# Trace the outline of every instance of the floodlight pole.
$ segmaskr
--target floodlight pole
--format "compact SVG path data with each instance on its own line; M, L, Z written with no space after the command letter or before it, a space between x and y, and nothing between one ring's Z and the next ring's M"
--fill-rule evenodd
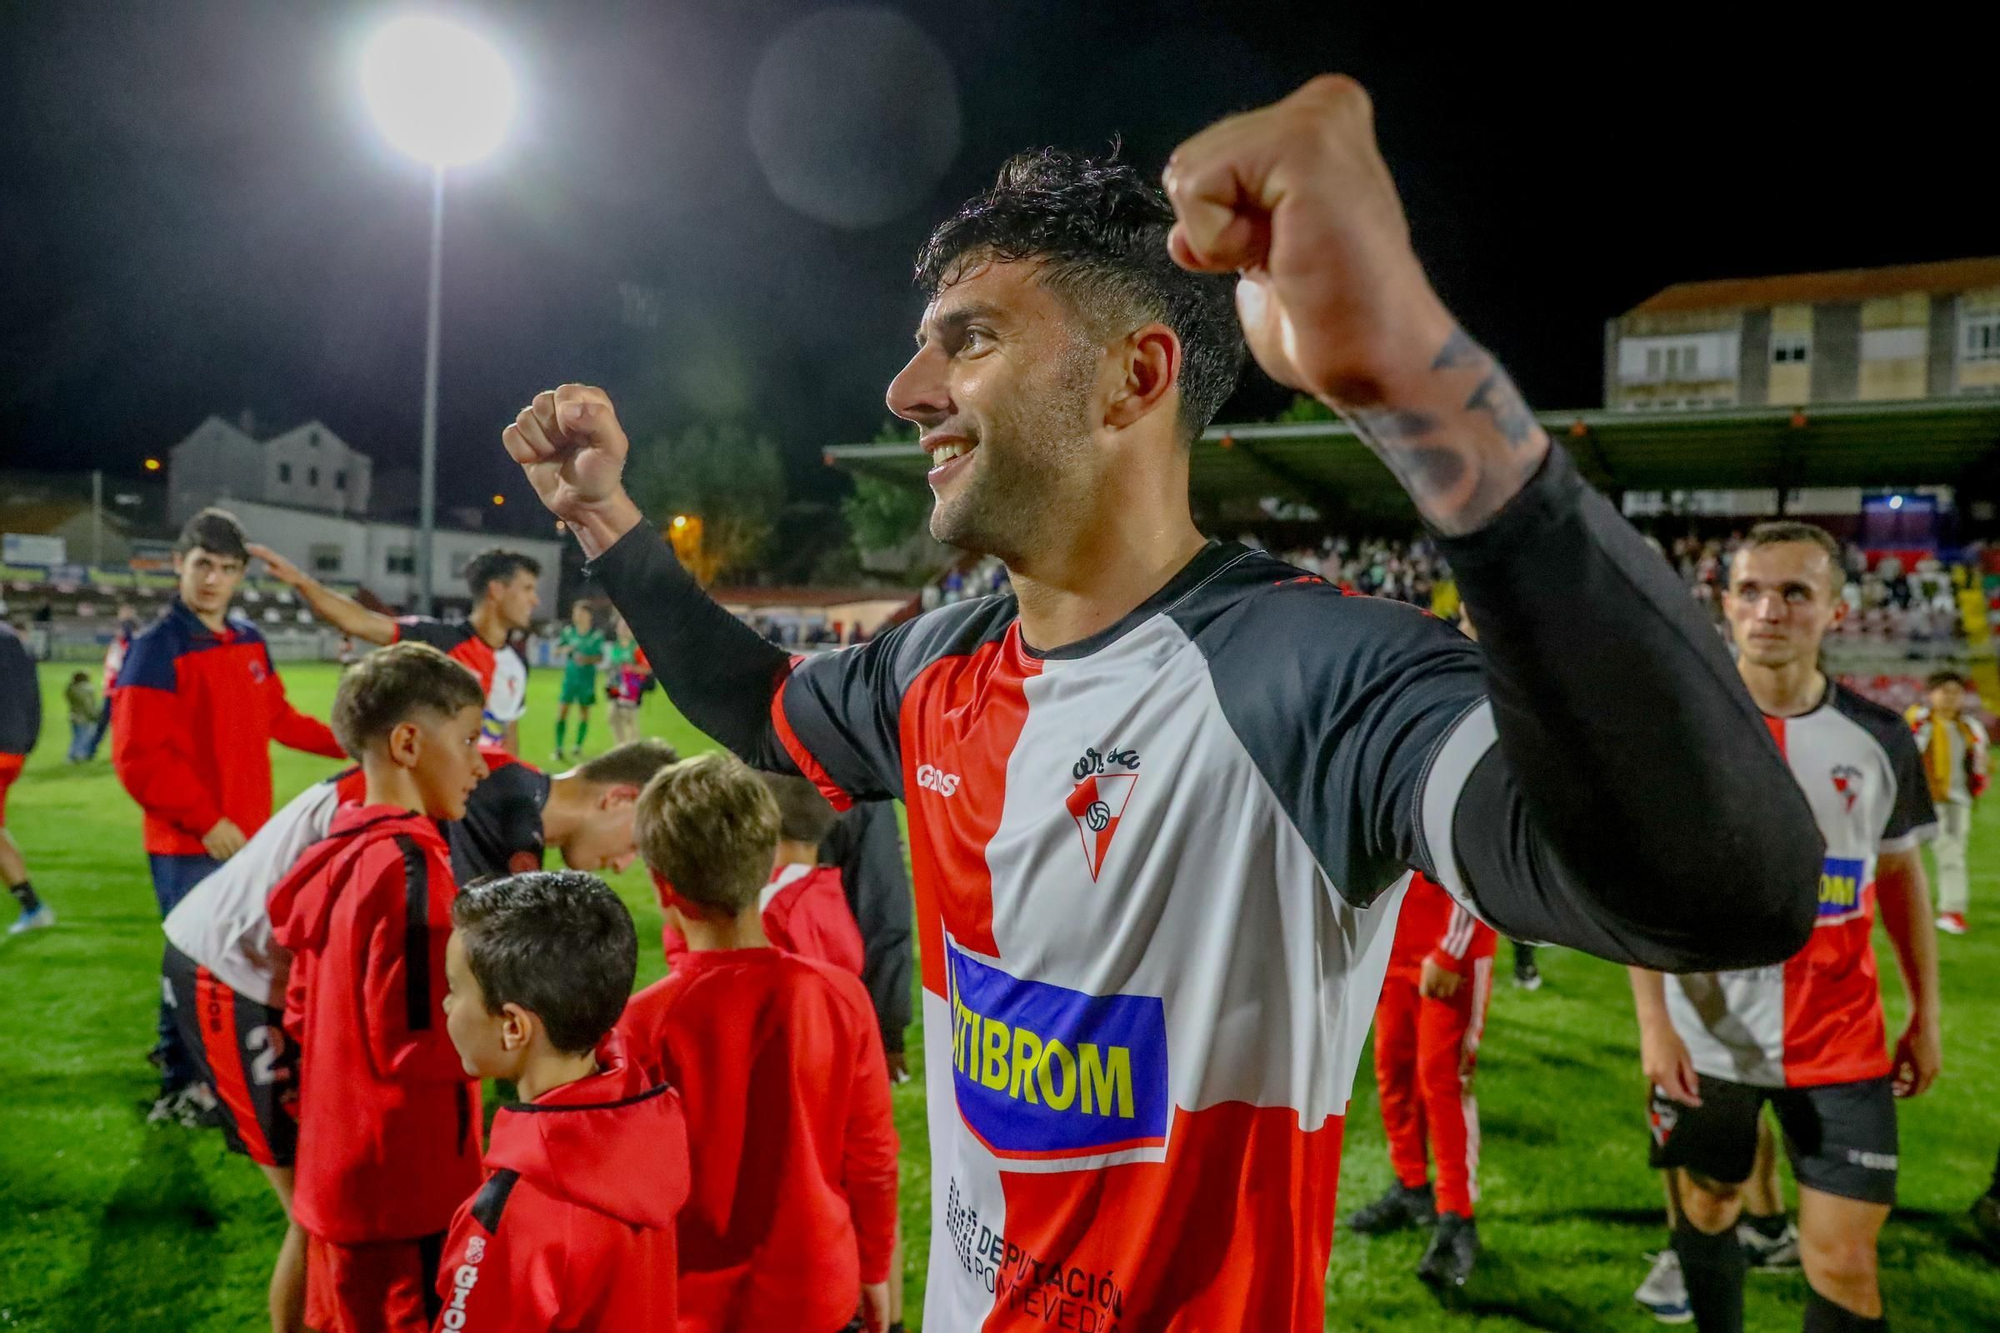
M428 316L422 432L419 513L419 539L416 557L417 587L416 612L428 616L434 613L432 573L436 493L436 439L441 303L442 230L445 174L442 164L433 167L433 199L428 292Z

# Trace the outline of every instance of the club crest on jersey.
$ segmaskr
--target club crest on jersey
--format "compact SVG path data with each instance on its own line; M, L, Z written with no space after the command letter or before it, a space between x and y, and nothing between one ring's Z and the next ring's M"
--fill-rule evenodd
M1089 747L1071 769L1075 786L1065 803L1078 827L1092 881L1097 881L1106 855L1137 780L1140 758L1137 751L1114 748L1104 755Z
M1050 1160L1154 1147L1164 1144L1170 1110L1164 1001L1156 996L1090 994L1013 975L949 948L953 1083L964 1123L998 1157Z
M1846 813L1851 813L1860 794L1864 775L1860 769L1847 765L1838 765L1831 770L1831 778L1836 791L1844 800Z
M267 679L268 673L262 661L252 658L248 665L248 672L253 683L261 684Z

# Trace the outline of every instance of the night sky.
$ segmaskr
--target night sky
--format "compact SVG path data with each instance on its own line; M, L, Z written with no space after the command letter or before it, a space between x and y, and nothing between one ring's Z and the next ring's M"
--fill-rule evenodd
M1419 4L1285 7L1015 3L849 9L730 0L588 3L458 6L517 62L523 103L509 146L452 181L447 204L441 502L472 503L496 490L533 504L496 435L536 388L593 379L644 414L635 435L704 417L748 417L781 441L799 493L825 496L822 445L872 436L919 310L908 264L931 223L984 183L1008 152L1042 143L1099 149L1121 135L1126 156L1153 173L1176 143L1220 114L1275 99L1318 70L1341 69L1367 82L1423 258L1459 317L1507 361L1532 401L1551 409L1599 403L1602 321L1673 280L1947 258L2000 251L2000 217L1983 198L1995 179L1994 49L1964 27L1898 10L1907 39L1857 31L1799 40L1841 22L1830 9L1791 8L1791 32L1750 33L1736 6L1603 7L1598 32ZM0 15L0 464L134 471L209 415L252 410L266 434L315 416L390 469L415 462L420 416L428 180L375 135L356 92L355 50L390 7L243 0L16 1ZM1224 417L1269 414L1286 399L1253 371Z

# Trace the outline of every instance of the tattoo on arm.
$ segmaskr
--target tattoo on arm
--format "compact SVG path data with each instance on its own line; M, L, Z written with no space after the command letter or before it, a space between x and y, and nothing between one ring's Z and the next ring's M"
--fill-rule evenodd
M1490 520L1521 487L1539 464L1543 453L1530 446L1546 440L1530 408L1499 364L1461 329L1454 329L1430 364L1435 393L1447 400L1443 407L1384 406L1343 409L1355 431L1384 461L1416 501L1421 512L1441 531L1454 535L1470 531ZM1481 376L1468 396L1459 402L1445 380L1468 373Z

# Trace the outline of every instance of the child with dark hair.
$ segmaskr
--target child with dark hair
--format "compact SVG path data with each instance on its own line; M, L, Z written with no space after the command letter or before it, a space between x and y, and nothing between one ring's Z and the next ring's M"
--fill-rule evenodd
M681 1089L692 1144L691 1195L679 1218L681 1331L689 1333L783 1329L804 1333L836 1333L857 1318L876 1333L888 1326L898 1153L883 1049L867 994L857 978L831 965L771 948L760 923L759 902L781 840L780 806L756 774L727 754L711 753L663 769L641 794L635 831L670 924L685 936L689 950L666 979L635 995L618 1027L634 1061Z
M453 931L446 949L446 1028L468 1075L513 1081L521 1100L494 1117L483 1186L457 1210L439 1271L440 1330L672 1329L677 1325L674 1217L689 1192L687 1135L679 1100L669 1085L646 1077L609 1036L625 1006L636 974L636 938L629 912L615 894L594 876L575 872L531 872L467 888L452 906Z
M293 1220L307 1238L306 1326L322 1333L428 1330L437 1313L435 1267L453 1212L479 1185L480 1084L467 1077L444 1029L445 953L457 889L440 820L458 820L487 769L478 745L483 693L471 671L429 646L403 643L370 655L344 676L333 704L333 728L363 766L365 797L336 811L327 838L311 847L271 892L268 903L274 941L291 951L284 1028L302 1046Z

